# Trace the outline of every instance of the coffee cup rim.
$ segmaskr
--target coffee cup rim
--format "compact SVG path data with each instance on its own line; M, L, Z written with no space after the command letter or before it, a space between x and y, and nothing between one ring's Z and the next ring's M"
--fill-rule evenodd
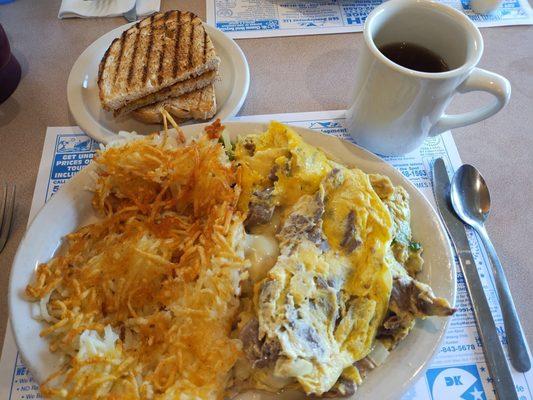
M366 45L377 59L391 68L399 72L413 76L429 79L445 79L461 75L475 67L478 63L482 55L484 46L482 37L480 31L468 17L463 13L449 6L439 3L434 0L390 0L383 3L377 7L370 13L365 22L363 34ZM470 32L474 42L474 53L460 66L451 70L443 72L425 72L413 70L402 66L388 59L377 47L371 35L371 26L375 19L381 14L390 10L397 9L410 5L421 4L432 7L448 14L461 21L465 28Z

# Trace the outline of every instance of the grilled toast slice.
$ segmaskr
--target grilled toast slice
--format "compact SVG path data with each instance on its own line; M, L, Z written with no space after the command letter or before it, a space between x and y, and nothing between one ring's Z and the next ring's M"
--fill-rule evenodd
M157 13L142 20L127 30L111 44L100 63L98 76L99 94L103 108L109 111L117 110L126 107L133 102L188 79L200 76L209 71L217 71L220 61L217 56L212 42L199 18L191 13L174 10L163 13ZM164 100L161 94L157 100ZM167 91L168 97L173 93Z
M208 71L202 75L178 82L157 92L153 93L131 102L125 106L119 109L114 111L115 118L116 117L127 114L136 109L162 101L168 98L178 97L184 94L201 89L211 84L213 84L217 75L216 71Z
M178 97L169 98L157 103L137 109L130 114L135 118L146 123L163 123L161 111L163 109L169 112L177 121L182 122L188 119L206 120L214 116L216 112L216 100L214 84L210 84L202 89L182 95Z

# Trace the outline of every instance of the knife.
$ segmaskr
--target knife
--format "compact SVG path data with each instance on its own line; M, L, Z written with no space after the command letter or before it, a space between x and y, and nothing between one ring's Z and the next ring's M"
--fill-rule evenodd
M518 400L512 375L503 350L483 287L470 248L463 223L455 214L449 199L449 192L450 182L444 162L440 157L434 162L433 173L433 184L436 203L445 226L451 238L457 254L471 302L487 365L492 378L492 381L498 400Z

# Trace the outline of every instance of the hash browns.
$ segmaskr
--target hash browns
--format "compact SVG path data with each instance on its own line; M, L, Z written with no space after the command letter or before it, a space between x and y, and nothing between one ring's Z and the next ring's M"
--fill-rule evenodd
M44 302L44 318L51 324L40 333L50 341L50 351L66 354L64 366L40 386L45 397L73 399L84 398L134 399L139 398L173 398L177 394L210 398L222 398L231 368L240 353L238 340L230 338L231 325L238 306L239 284L247 268L242 247L244 231L242 227L243 215L235 209L239 194L239 171L229 163L222 145L210 138L211 132L185 145L180 144L178 138L167 135L139 138L120 146L110 147L96 156L97 173L93 205L103 219L66 236L65 251L37 268L35 281L27 287L26 294L34 301Z

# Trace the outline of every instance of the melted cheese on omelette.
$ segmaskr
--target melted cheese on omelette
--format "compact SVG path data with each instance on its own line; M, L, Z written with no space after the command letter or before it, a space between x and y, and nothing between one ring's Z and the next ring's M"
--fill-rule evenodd
M240 208L247 210L253 191L273 185L274 204L284 206L293 204L304 194L314 193L318 188L323 178L331 169L330 163L324 153L304 142L298 134L283 124L272 122L266 132L260 135L248 135L236 145L235 156L242 168L242 192L239 202Z

